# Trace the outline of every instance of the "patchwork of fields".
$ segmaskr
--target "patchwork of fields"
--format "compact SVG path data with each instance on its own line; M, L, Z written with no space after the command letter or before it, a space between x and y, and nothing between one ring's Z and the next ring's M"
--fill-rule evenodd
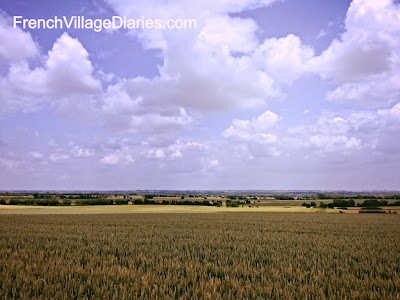
M163 206L159 205L124 205L112 206L108 205L86 206L34 206L10 205L0 205L0 215L5 214L99 214L122 213L222 213L226 212L249 213L257 212L272 213L276 212L279 213L338 213L340 210L327 210L316 208L309 208L298 206L245 206L235 207L195 206L181 206L167 205Z
M195 299L270 298L274 299L291 298L340 299L350 298L369 299L398 299L400 291L400 216L391 214L378 215L348 214L260 214L256 213L192 214L155 214L20 215L0 215L0 298L52 298L69 299L74 298L153 299L190 298Z

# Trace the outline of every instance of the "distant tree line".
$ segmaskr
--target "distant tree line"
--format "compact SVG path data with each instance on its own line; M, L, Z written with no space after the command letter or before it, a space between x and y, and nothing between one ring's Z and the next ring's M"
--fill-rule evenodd
M392 203L387 202L389 201L373 199L369 199L357 204L357 207L374 208L382 206L400 206L400 200ZM342 200L336 199L331 203L325 203L321 202L320 205L321 208L333 208L338 207L342 208L355 207L355 201L351 199L352 200Z
M400 201L392 202L393 203L388 203L388 201L382 200L368 199L370 200L365 200L363 203L359 204L356 205L359 207L371 207L388 206L400 206Z
M240 207L238 206L248 204L251 202L247 199L245 202L237 201L233 201L229 199L229 200L226 201L226 206L229 207Z
M60 199L93 199L101 198L105 197L101 195L85 194L79 194L75 195L60 195Z
M310 204L304 202L303 204L302 202L302 206L305 207L309 208L312 207L316 207L316 203L315 202L311 202Z
M131 202L135 205L186 205L207 206L218 206L218 202L214 202L212 203L208 201L188 201L190 200L179 201L171 200L173 201L165 200L165 199L160 202L160 201L151 200L144 198L146 199L136 199Z
M277 200L295 200L295 198L290 196L282 195L274 195L276 196L272 196Z
M42 206L64 206L75 205L79 206L100 205L125 205L129 204L129 199L107 199L101 198L89 199L77 200L73 202L69 199L57 200L54 196L50 199L11 199L8 203L3 199L0 200L0 205L19 205ZM207 206L222 206L222 201L214 201L212 202L204 200L205 201L191 201L187 200L183 201L171 201L167 200L157 201L144 198L146 199L136 199L132 201L132 204L137 205L184 205Z
M341 199L345 200L352 199L356 200L359 199L386 199L391 200L396 199L400 199L400 194L382 195L364 195L360 194L358 195L346 196L338 194L327 194L319 193L315 195L305 195L298 199L310 200L313 199L325 200L332 199Z
M71 201L67 202L59 202L57 199L53 198L51 199L23 199L25 200L17 199L13 199L9 200L8 204L10 205L19 205L38 206L54 206L63 205L68 206L66 205L71 205ZM0 203L1 204L7 204L4 200L4 203Z

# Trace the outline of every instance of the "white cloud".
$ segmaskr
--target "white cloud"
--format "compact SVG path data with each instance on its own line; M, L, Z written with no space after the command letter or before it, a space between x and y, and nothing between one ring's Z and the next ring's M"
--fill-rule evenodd
M0 11L0 60L2 58L9 62L15 63L26 59L35 57L39 54L39 50L37 44L33 40L30 33L25 32L18 27L14 29L11 24L11 20Z
M333 41L329 48L324 51L321 56L315 58L311 64L312 68L324 78L332 79L342 85L327 94L328 100L341 103L349 103L367 107L381 107L396 102L400 97L400 41L399 37L400 29L400 7L391 0L354 0L351 4L345 20L345 31L340 38Z
M203 169L202 167L202 172L204 173L208 173L216 171L221 171L222 169L222 167L219 160L217 159L213 159L203 158L202 161Z
M39 159L43 158L43 154L40 152L30 152L30 155L35 159Z
M88 149L81 148L77 146L75 146L72 150L71 152L74 157L92 157L94 156L94 152L92 150Z
M377 148L382 154L393 148L393 143L389 143L388 135L397 136L393 133L400 128L400 105L398 104L389 109L372 112L367 111L338 113L323 113L318 119L313 122L295 127L284 128L279 122L280 118L268 110L258 117L248 120L233 120L228 128L222 134L226 141L226 146L233 151L232 156L237 155L243 159L272 157L312 157L316 155L320 157L341 158L339 157L359 154L363 151L375 152Z
M61 153L58 152L50 154L49 159L50 161L55 162L56 162L69 159L71 157L67 154L65 153Z
M378 110L377 114L382 117L388 120L400 121L400 103L398 103L389 109Z
M316 147L320 150L322 150L325 152L339 151L345 149L350 149L355 148L357 149L361 147L361 140L354 137L341 136L323 135L312 135L309 140L311 145Z
M248 158L261 158L270 157L275 158L281 156L281 151L279 151L277 146L266 145L266 144L261 141L259 142L252 142L247 145L248 150L249 150L251 156Z
M56 93L62 95L80 93L95 93L101 91L101 86L100 81L92 77L93 69L92 65L88 58L88 53L86 50L78 40L71 37L65 32L54 44L52 49L48 54L48 58L46 62L46 68L49 88Z
M366 138L362 133L364 124L368 123L370 127L372 120L368 120L367 116L361 115L352 115L342 116L334 114L324 114L314 123L293 128L288 129L283 138L284 147L288 152L297 151L308 151L307 155L316 154L324 156L339 156L346 154L357 152L365 147L367 148L371 146Z
M174 135L192 125L195 121L191 115L193 110L208 111L222 111L256 107L264 104L267 99L282 96L279 85L291 83L305 71L303 66L312 54L312 50L301 45L299 38L292 35L281 39L270 39L260 46L256 36L257 26L254 20L230 17L227 13L268 5L274 1L227 1L208 7L204 3L190 4L180 1L158 5L156 10L148 3L134 5L123 1L110 1L122 15L133 16L137 13L149 12L148 17L159 13L170 17L175 14L188 15L193 12L199 20L199 29L173 31L162 31L162 38L168 47L163 50L164 62L159 68L159 76L152 79L139 77L119 81L108 87L105 93L100 93L101 89L100 82L92 76L93 68L87 52L80 42L65 33L54 43L43 67L30 70L27 64L19 67L20 72L10 73L4 80L4 86L10 86L10 77L15 78L15 86L35 87L35 90L9 93L6 87L0 99L11 99L9 105L2 106L5 111L33 111L48 100L49 96L57 96L57 102L53 102L52 106L63 115L72 116L78 111L81 116L91 118L96 117L96 121L108 129L122 133L142 133L150 135ZM167 6L169 11L157 10L160 6ZM21 79L17 82L18 78L26 78L22 85ZM23 95L25 99L18 99L18 95ZM101 69L97 74L104 77ZM112 74L106 76L111 79Z
M253 20L229 16L229 13L271 4L275 1L224 1L207 5L207 1L198 2L170 1L166 4L152 1L134 5L130 2L122 0L110 0L109 2L120 15L135 17L144 15L165 19L173 17L192 17L198 20L198 29L176 30L144 30L137 34L145 47L162 47L164 62L159 68L161 74L153 79L136 78L125 82L126 90L131 99L142 99L144 103L171 103L180 107L206 111L216 111L233 110L261 106L269 99L283 96L279 86L289 84L305 72L305 64L313 55L312 49L302 45L298 37L291 35L281 39L268 39L260 46L256 34L258 27Z
M119 160L119 157L115 154L111 153L106 155L99 161L103 164L108 165L114 165L118 164Z
M327 37L327 31L325 29L321 29L319 33L316 38L319 39L321 39L325 37L326 35Z
M236 119L232 121L230 127L225 130L222 135L225 139L231 143L236 144L238 143L244 145L249 152L251 157L280 156L281 152L277 148L278 139L276 132L278 131L277 124L281 117L268 110L256 118L249 120L240 120Z
M135 163L135 159L129 154L126 154L124 157L125 163L127 164L131 164Z
M343 154L353 154L362 156L354 159L359 159L367 156L361 151L366 151L370 154L375 155L379 154L392 155L400 151L400 144L396 142L400 137L400 104L398 103L391 108L373 111L343 112L339 114L327 113L321 116L315 123L288 129L286 133L281 133L282 142L281 145L289 152L306 150L310 153L317 153L322 156L339 157Z
M285 84L290 84L297 79L307 71L308 71L308 64L314 55L314 51L311 47L303 45L298 37L292 34L291 34L286 37L278 39L274 38L265 40L263 44L258 47L254 54L254 58L256 63L262 66L264 71L277 82Z
M161 2L157 0L150 0L143 2L138 2L133 5L131 1L127 0L106 0L110 5L115 8L120 15L125 15L140 18L141 16L145 16L149 18L158 18L164 20L171 18L192 18L201 19L207 16L221 15L226 14L239 12L245 9L253 9L258 7L267 6L276 1L277 0L231 0L215 1L211 0L195 1L190 2L183 0L177 0L165 2Z
M0 165L1 165L9 169L13 169L19 166L22 163L19 161L3 157L0 157Z
M125 146L120 149L109 153L99 160L100 163L106 165L121 165L119 164L127 165L135 163L135 159L133 157L131 153L131 150L127 147Z
M47 142L48 146L53 147L58 147L58 145L55 139L51 138L48 142L48 144Z
M173 151L171 155L170 153L170 159L175 159L182 158L183 156L182 152L178 149L177 149Z
M38 67L31 69L28 63L24 60L17 62L11 61L7 74L0 78L0 113L14 112L18 111L31 112L36 110L46 103L52 103L55 107L59 102L52 102L56 99L61 102L62 98L75 97L83 94L87 94L97 93L101 91L100 81L92 77L93 68L88 58L88 53L77 39L72 38L65 32L54 44L52 50L49 51L48 56L43 67ZM14 47L14 41L4 47Z
M214 160L210 160L209 162L209 166L211 167L215 167L219 166L219 161L215 159Z
M158 86L151 88L155 96L181 106L207 111L233 110L259 106L265 103L266 99L280 95L271 78L256 66L251 58L247 56L235 57L231 55L228 48L208 45L208 47L204 46L205 41L201 41L201 48L197 42L193 44L192 39L184 39L178 36L170 39L168 49L165 55L164 64L160 69L161 77L152 83ZM160 85L168 93L158 94ZM198 35L193 38L198 39Z
M203 151L207 149L206 145L196 142L191 141L189 142L184 142L179 140L167 147L164 151L170 160L182 159L184 157L184 153L188 152L189 151Z
M268 6L277 0L233 0L215 1L207 0L195 2L191 1L177 0L165 2L161 2L157 0L152 0L133 3L126 0L108 0L107 2L122 16L128 16L132 18L140 18L145 15L147 18L160 19L164 21L173 18L183 18L196 19L199 28L204 26L205 19L217 17L241 11L245 9L251 9L264 6ZM133 34L140 39L145 48L149 48L168 49L170 45L168 40L171 34L186 34L190 30L148 30L144 29L135 31Z
M243 141L241 142L256 141L262 143L272 143L276 142L276 138L274 134L269 133L279 120L281 118L271 111L267 110L257 118L250 120L239 120L237 119L233 120L229 128L225 130L221 135L225 138L234 141Z
M364 80L364 81L348 83L341 85L334 90L327 93L327 100L337 103L343 104L350 103L368 108L375 108L389 105L394 103L400 99L400 74L389 74L385 73L385 74L378 75Z
M151 149L148 154L150 158L160 159L164 159L166 156L163 150L161 149Z
M226 15L222 16L216 16L208 19L206 24L199 34L197 41L196 48L202 48L206 51L212 50L218 48L223 51L226 50L230 52L235 52L248 53L254 50L258 45L258 40L255 34L258 27L254 21L250 19L232 18Z
M46 75L43 69L37 68L31 71L27 62L20 62L11 65L6 76L4 77L0 77L0 112L13 112L18 111L29 112L34 111L45 101L47 89L46 82Z
M176 131L187 126L192 122L191 117L189 117L184 109L180 108L178 113L175 115L164 115L153 113L141 115L133 116L130 117L129 127L128 132L134 132L157 133L168 132L172 131Z
M182 141L178 140L163 147L154 147L153 145L145 143L145 146L150 148L145 152L145 157L150 159L167 160L171 161L175 160L182 159L189 153L197 153L202 152L208 148L204 145L196 142L188 141Z

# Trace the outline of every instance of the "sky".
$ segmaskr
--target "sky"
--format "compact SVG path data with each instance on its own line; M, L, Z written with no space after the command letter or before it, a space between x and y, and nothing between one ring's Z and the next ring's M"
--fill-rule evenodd
M4 0L0 2L0 190L40 189L61 190L206 189L319 190L400 190L400 3L394 0L344 0L330 1L308 0L169 0L106 0L38 1ZM106 19L115 16L165 20L175 18L196 20L197 28L175 29L105 29L99 32L89 29L32 29L13 26L13 16L41 19L75 15L93 19Z

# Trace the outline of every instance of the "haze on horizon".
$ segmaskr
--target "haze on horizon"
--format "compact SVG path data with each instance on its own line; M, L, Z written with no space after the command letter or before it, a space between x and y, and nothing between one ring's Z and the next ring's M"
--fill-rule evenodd
M166 3L156 0L142 1L108 0L55 2L50 0L40 1L5 0L0 3L0 190L214 190L398 190L400 185L400 4L393 0L342 0L329 2L313 0L259 0L193 1L173 0ZM132 18L195 18L198 24L197 29L173 30L66 30L24 30L11 26L15 14L30 18L50 18L56 15L80 15L90 18L109 18L116 15Z

